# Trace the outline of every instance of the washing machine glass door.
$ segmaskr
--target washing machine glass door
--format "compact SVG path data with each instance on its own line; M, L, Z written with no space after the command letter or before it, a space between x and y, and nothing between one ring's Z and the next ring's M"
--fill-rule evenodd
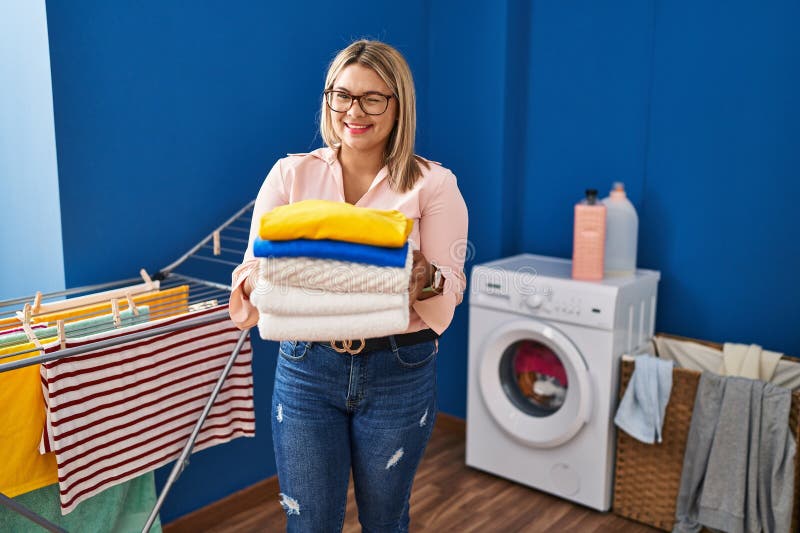
M539 447L555 447L571 439L589 419L591 403L591 387L587 365L572 341L556 328L546 323L533 320L521 320L507 324L490 335L482 346L482 360L479 373L480 387L485 404L496 422L511 435L527 444Z

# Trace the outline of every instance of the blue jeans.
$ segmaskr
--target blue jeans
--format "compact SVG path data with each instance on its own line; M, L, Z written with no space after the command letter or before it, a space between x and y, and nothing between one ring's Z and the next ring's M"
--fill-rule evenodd
M437 409L435 360L438 346L436 340L398 348L392 339L392 349L353 355L335 352L328 343L281 342L272 405L272 429L282 504L287 514L287 531L292 532L341 532L344 520L349 477L352 470L359 520L364 532L406 532L409 524L409 500L413 479L431 433Z

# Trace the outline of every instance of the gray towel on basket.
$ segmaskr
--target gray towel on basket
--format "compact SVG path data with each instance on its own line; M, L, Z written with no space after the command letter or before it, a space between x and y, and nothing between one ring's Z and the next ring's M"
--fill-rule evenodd
M787 423L791 401L790 390L760 381L733 377L725 377L703 372L699 382L685 454L673 533L697 532L704 526L731 533L761 532L789 533L793 494L795 443Z

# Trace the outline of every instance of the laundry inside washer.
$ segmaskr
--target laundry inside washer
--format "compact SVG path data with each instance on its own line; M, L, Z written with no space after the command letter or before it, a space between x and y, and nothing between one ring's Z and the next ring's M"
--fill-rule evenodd
M568 384L566 369L555 352L542 343L532 340L524 340L515 343L509 347L501 360L500 369L506 393L514 404L525 412L534 416L548 416L559 409L565 401Z

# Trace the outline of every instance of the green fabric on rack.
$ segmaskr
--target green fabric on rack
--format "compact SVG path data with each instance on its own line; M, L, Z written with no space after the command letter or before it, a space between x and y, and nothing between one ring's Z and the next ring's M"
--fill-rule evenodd
M115 327L112 313L67 323L64 325L66 337L82 337L107 331ZM149 321L149 306L137 306L138 316L133 314L131 310L127 309L120 312L121 327L133 325ZM0 334L0 347L10 346L27 342L29 337L23 332ZM57 326L33 329L33 333L40 339L46 339L58 335Z
M34 512L71 533L140 533L157 500L153 471L126 482L112 487L79 504L69 515L61 516L58 484L53 484L19 496L13 499ZM0 531L19 533L48 533L45 529L19 514L0 505ZM150 533L161 533L160 520L156 519Z

